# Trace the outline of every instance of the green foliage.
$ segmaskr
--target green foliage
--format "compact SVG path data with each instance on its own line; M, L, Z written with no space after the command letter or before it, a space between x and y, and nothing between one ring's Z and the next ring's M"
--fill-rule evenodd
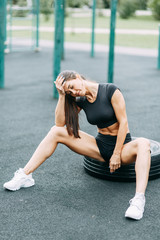
M85 5L88 5L89 6L91 1L89 0L66 0L67 4L68 7L75 8L80 8Z
M13 6L14 5L18 3L18 0L13 0L12 4L13 2Z
M138 9L146 10L147 8L147 6L148 0L138 0L139 4L139 8Z
M152 13L153 15L156 20L160 20L160 0L149 0L148 5L148 6L152 11Z
M98 2L97 0L96 8L99 9L98 14L98 16L103 17L103 13L102 9L104 8L104 4L103 0L99 0Z
M54 13L53 12L53 0L40 0L40 11L43 15L44 13L45 19L45 21L48 21L50 17L50 14Z
M146 10L147 8L147 4L148 0L134 0L135 4L137 10Z
M103 0L104 8L110 8L110 0Z
M12 12L13 17L26 17L29 11L28 10L20 9L18 10L13 10L13 14ZM27 5L27 1L25 0L19 0L16 2L16 6L17 5L20 7L26 7Z
M135 1L131 0L121 0L119 4L118 11L121 18L126 19L127 19L135 13L136 7Z
M97 0L97 8L101 9L104 8L104 4L103 0L99 0L98 2Z

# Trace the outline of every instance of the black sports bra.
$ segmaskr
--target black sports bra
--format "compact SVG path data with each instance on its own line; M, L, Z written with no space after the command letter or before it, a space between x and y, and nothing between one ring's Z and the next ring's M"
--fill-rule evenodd
M83 109L86 115L88 122L93 125L97 125L98 128L105 128L117 122L117 118L116 118L114 110L112 106L111 101L112 96L116 89L119 89L113 84L109 83L105 83L103 84L99 84L98 89L97 97L95 101L92 103L89 102L86 97L77 97L76 100L77 105L82 109Z

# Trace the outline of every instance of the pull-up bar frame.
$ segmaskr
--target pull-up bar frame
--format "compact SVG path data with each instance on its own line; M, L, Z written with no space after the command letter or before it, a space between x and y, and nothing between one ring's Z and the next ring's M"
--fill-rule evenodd
M61 64L61 59L62 53L64 54L63 44L64 38L64 8L65 0L55 0L55 35L54 40L55 38L54 45L54 51L53 56L54 60L53 71L54 71L53 76L53 81L55 81L57 77L60 72ZM108 82L113 82L113 78L114 60L114 54L115 34L116 16L117 4L117 0L112 0L111 3L111 10L110 31L110 39L109 52L109 56L108 63L109 61L108 70ZM95 56L94 55L94 42L95 36L94 38L95 32L94 33L95 23L95 18L96 0L93 0L92 19L92 26L91 47L91 57ZM58 98L58 93L54 84L53 91L53 96L54 98Z
M5 70L4 65L4 53L5 47L6 35L6 31L5 33L6 29L6 0L2 0L4 1L0 1L0 88L4 88L4 74Z

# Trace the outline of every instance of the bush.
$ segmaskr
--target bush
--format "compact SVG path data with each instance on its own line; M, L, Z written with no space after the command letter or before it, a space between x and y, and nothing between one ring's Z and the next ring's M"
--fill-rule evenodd
M28 10L20 9L18 10L13 10L13 14L12 12L13 17L26 17L27 16L29 11ZM25 0L19 0L15 3L20 7L26 7L27 5L27 1Z
M67 1L67 6L73 8L80 8L85 5L88 5L89 6L91 2L90 0L67 0L66 3Z
M110 0L103 0L104 6L106 8L110 8Z
M135 0L136 9L139 10L146 10L147 8L147 4L148 0Z
M50 17L50 14L54 13L53 12L53 0L40 0L40 11L43 15L44 13L45 19L45 21L48 21Z
M121 0L119 4L118 11L121 18L126 19L133 15L135 13L136 7L135 2L132 0Z
M149 0L148 5L148 6L151 10L153 15L156 20L160 20L160 0Z
M138 9L146 10L147 8L147 6L148 0L141 0L137 1L139 2L139 8Z

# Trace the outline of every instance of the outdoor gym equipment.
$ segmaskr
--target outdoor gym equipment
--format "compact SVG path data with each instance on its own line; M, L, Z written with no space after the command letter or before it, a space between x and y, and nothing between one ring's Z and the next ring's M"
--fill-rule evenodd
M7 48L8 52L21 50L25 51L24 50L28 49L26 46L29 46L29 49L39 51L39 7L40 3L39 0L35 0L27 1L29 5L23 7L19 6L14 6L13 4L13 0L8 0L7 3L7 13L8 11L7 18L7 36L6 36L8 44ZM13 21L16 22L20 21L25 23L26 22L27 22L27 26L13 26ZM22 14L23 11L24 16L22 17L23 16L18 17L18 15ZM28 36L27 40L26 38L26 33ZM16 18L14 15L16 12ZM25 33L25 37L24 39L24 35Z
M92 176L103 179L115 181L119 181L132 182L136 180L135 167L135 163L126 165L122 165L119 169L118 168L115 172L111 173L109 168L105 162L101 162L97 160L85 156L84 159L84 168L86 172ZM150 180L155 179L160 177L160 143L152 140L150 140L151 152L151 166L150 170L149 177Z
M13 16L12 18L13 10L14 9L13 4L12 5L13 0L0 0L0 88L4 88L4 78L5 80L4 73L4 67L5 69L4 58L5 60L4 52L9 52L13 50L18 50L18 48L13 47L13 28L12 24ZM28 19L32 22L30 29L32 33L32 40L31 49L37 51L39 51L39 8L40 0L33 0L29 2L33 4L29 7L20 7L16 8L16 11L25 10L30 11ZM27 18L23 18L21 17L20 19L26 20ZM23 28L19 28L20 31ZM8 32L7 29L7 24L8 26ZM25 49L27 48L23 48L23 50Z
M159 25L159 35L158 48L158 65L157 66L159 70L160 68L160 23Z
M55 0L55 30L54 49L53 56L54 62L53 69L53 81L55 81L59 73L60 73L61 61L62 52L65 53L62 49L64 45L64 18L65 0ZM108 82L113 82L114 59L115 30L117 4L118 0L112 0L111 3L111 8L110 29L110 38L109 51L109 55L108 64L109 62L108 69ZM91 57L95 56L94 55L94 42L95 36L94 38L95 32L94 33L95 25L95 18L96 0L92 0L92 26L91 47ZM56 88L54 84L53 87L53 94L54 98L58 98L58 93Z
M95 24L96 10L96 0L93 0L92 13L92 28L91 43L91 57L94 57L94 50L95 36Z
M5 34L6 25L5 27L6 23L6 0L2 0L4 1L0 1L0 88L4 88L4 58L5 42L5 35L6 33Z
M61 64L62 53L64 57L64 46L63 48L64 40L64 8L65 0L56 0L55 3L55 28L54 41L54 45L53 62L53 69L54 69L53 73L53 77L54 81L55 81L60 72ZM53 90L53 94L54 98L58 98L58 93L56 88L54 85Z

